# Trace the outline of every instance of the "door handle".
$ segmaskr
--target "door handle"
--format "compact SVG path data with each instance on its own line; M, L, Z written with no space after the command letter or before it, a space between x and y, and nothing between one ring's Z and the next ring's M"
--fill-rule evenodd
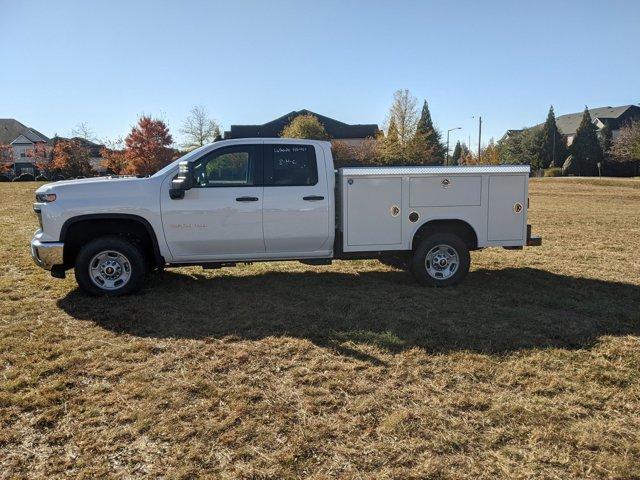
M307 196L303 197L303 200L308 201L315 201L324 200L324 196L312 195L311 196Z
M238 197L237 196L236 201L241 202L252 202L257 201L260 199L257 197L253 197L246 196L242 197Z

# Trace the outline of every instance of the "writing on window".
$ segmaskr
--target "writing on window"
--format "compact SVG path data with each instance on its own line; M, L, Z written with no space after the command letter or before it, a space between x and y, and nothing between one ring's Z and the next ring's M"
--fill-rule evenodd
M318 181L316 160L314 147L305 145L273 145L273 171L272 184L282 186L302 186L315 185Z

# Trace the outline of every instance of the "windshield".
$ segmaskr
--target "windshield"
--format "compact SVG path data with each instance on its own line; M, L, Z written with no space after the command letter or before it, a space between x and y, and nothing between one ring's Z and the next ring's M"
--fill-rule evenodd
M151 176L152 178L162 176L177 166L179 162L184 161L188 161L195 157L206 148L211 145L205 145L191 151L175 160Z

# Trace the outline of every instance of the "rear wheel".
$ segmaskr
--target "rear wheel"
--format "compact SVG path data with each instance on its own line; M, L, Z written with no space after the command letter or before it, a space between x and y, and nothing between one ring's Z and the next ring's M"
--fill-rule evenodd
M414 276L420 284L437 287L444 287L460 283L468 273L470 265L470 256L468 247L462 239L455 234L447 233L436 233L424 239L415 250L411 263L411 270Z
M75 264L75 276L78 284L83 291L92 295L118 296L128 294L137 290L142 286L147 268L143 253L135 244L123 238L114 236L106 236L94 240L83 246L77 256Z

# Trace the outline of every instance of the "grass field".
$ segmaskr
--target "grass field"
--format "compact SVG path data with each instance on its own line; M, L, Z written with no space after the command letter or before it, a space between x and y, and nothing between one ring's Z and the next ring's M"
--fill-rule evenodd
M337 262L328 268L291 263L261 264L217 271L186 268L155 274L141 294L120 299L85 298L76 289L74 279L56 280L32 264L27 247L37 222L31 210L35 183L0 185L0 478L114 477L275 479L280 478L640 478L640 180L568 181L532 180L530 222L544 238L544 246L518 251L495 249L472 253L472 271L462 286L441 290L419 288L408 274L373 261Z

